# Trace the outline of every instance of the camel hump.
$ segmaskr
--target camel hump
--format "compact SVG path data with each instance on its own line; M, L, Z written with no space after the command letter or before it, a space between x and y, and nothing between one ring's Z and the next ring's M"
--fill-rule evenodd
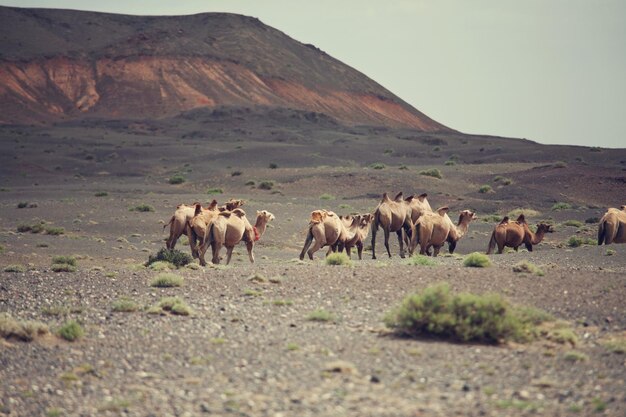
M224 218L229 218L231 216L232 212L228 211L220 211L218 215L221 216L226 217Z
M507 216L505 216L499 224L507 224L509 221L509 217Z
M421 202L422 202L426 199L427 195L427 193L423 193L418 196L417 195L417 199Z
M200 203L196 203L195 207L194 216L198 216L201 212L202 211L202 207Z
M238 208L235 209L230 212L240 218L243 218L246 214L242 209Z
M448 206L445 206L441 207L436 210L439 215L443 217L444 215L448 213L449 209L449 207Z
M212 211L216 209L218 202L217 204L217 200L213 199L209 205L208 208L208 210L212 210Z
M412 195L406 198L405 197L405 201L408 203L412 203L411 202L414 198L416 196Z
M391 198L389 198L387 193L384 193L381 200L381 203L388 202L392 201L389 199Z
M311 212L310 224L311 223L322 223L327 215L326 211L322 210L316 210Z
M400 192L395 196L393 201L398 202L402 201L403 197L403 192Z
M525 217L524 214L520 214L517 219L516 222L521 223L526 223Z

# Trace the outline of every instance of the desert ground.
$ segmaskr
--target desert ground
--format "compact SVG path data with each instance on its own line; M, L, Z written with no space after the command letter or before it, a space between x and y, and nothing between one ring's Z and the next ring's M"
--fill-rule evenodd
M626 415L626 278L626 245L570 247L571 236L594 242L598 220L608 208L626 204L626 150L541 145L526 140L365 127L345 127L318 113L225 109L195 111L162 121L79 121L46 126L0 126L0 311L20 320L40 320L51 332L30 342L0 338L0 416L81 416L104 415L161 416L411 416ZM394 195L401 190L405 195L427 193L432 208L447 205L454 220L464 208L478 213L453 255L441 254L433 267L413 265L398 256L398 242L391 234L391 259L386 255L379 232L376 260L371 259L368 236L363 261L353 256L352 266L325 265L323 248L312 261L298 259L312 209L325 208L341 214L373 211L384 192ZM565 341L541 339L529 343L471 344L433 338L402 338L386 328L382 318L406 296L439 282L447 282L454 291L501 294L513 303L543 309L571 328L576 337ZM159 288L150 284L160 272L143 265L164 246L168 231L163 228L179 203L207 202L215 198L220 204L231 198L244 198L244 209L252 220L256 210L267 210L277 216L255 247L256 263L250 264L244 245L239 245L229 266L185 267L172 272L185 279L181 287ZM546 219L556 228L531 252L523 250L490 256L492 267L464 268L463 256L485 250L497 218L522 207L531 225ZM193 311L189 316L147 313L163 297L180 296ZM67 320L76 320L84 330L82 338L70 343L55 334ZM78 262L76 272L53 272L53 256L73 256ZM525 260L542 268L543 275L514 272L513 265ZM114 303L124 297L139 306L133 312L114 312ZM18 232L19 226L41 224L63 233ZM310 320L312 313L323 309L328 315L324 320ZM437 168L442 178L419 174ZM175 248L189 253L184 237ZM169 183L176 174L185 180L180 184Z

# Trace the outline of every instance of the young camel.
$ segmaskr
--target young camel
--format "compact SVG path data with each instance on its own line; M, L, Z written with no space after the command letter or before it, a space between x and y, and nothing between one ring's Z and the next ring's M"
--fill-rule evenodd
M351 248L356 246L359 260L362 260L363 243L370 231L371 225L374 219L374 215L370 213L366 214L361 214L355 217L358 217L357 221L358 227L356 232L352 238L347 240L342 244L340 246L340 252L344 247L349 258L351 258Z
M425 212L419 219L415 227L415 234L411 241L411 245L414 249L419 242L421 255L430 254L430 248L433 247L433 256L436 257L444 244L448 241L450 253L453 253L459 240L466 234L469 227L469 223L477 218L475 214L467 209L460 212L459 220L457 226L453 223L447 214L450 209L446 206L440 208L435 212Z
M411 211L411 219L414 225L417 224L418 219L426 212L433 212L433 211L427 199L427 194L423 193L418 196L415 196L410 199L409 204ZM405 234L404 238L405 244L409 247L410 243L410 239L408 235Z
M196 204L193 217L187 221L186 230L192 255L195 259L200 256L199 249L207 234L210 226L219 213L215 200L212 201L216 204L211 203L211 210L204 210L199 203ZM201 258L201 264L203 261Z
M492 233L488 248L486 253L491 255L497 244L498 250L498 254L502 254L504 247L512 247L517 252L520 245L524 244L528 251L533 251L533 245L537 245L543 240L545 233L553 232L552 226L544 223L539 223L537 227L537 232L533 233L530 229L522 213L515 222L510 222L508 217L505 217L494 229Z
M164 230L168 226L170 226L170 235L166 241L166 248L172 250L176 246L177 241L183 233L188 234L187 223L194 217L196 206L201 204L197 202L192 205L181 204L177 206L177 208L174 214L170 219L163 227ZM210 211L216 210L217 205L217 201L213 200L208 208L201 210ZM194 250L192 245L192 252Z
M273 214L265 210L257 211L257 216L255 226L250 225L245 213L242 209L237 208L232 211L228 211L220 212L210 225L204 241L200 249L201 254L200 259L201 265L205 265L204 259L204 255L209 245L212 246L212 261L215 265L220 263L219 253L223 245L227 250L227 255L226 264L230 263L234 247L243 240L246 244L248 254L251 263L255 262L253 251L254 243L259 240L266 230L267 224L275 218Z
M300 259L303 260L306 252L312 261L314 252L325 246L329 246L328 254L336 249L339 244L346 241L354 236L358 227L357 218L352 216L349 229L345 226L343 220L332 211L322 210L316 210L312 212L307 234L303 248L300 254ZM315 243L311 246L314 239Z
M400 250L400 257L404 259L405 255L403 244L402 230L404 230L407 236L414 236L414 226L411 217L412 210L410 206L413 196L408 197L405 201L402 197L402 191L392 200L388 197L387 193L383 194L381 201L375 210L372 228L372 236L371 240L372 252L372 259L376 259L375 246L377 230L379 226L382 227L385 237L385 247L390 258L391 256L389 245L389 234L393 232L397 233ZM413 247L409 246L409 254L412 254Z
M599 222L598 235L598 245L616 243L626 243L626 205L622 205L619 209L613 208L609 208Z

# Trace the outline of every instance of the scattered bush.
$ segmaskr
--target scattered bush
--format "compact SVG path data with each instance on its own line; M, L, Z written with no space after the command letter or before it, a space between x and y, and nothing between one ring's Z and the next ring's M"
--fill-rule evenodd
M28 207L28 202L19 202L17 206L18 209L20 209Z
M387 155L389 155L393 153L393 149L385 149L383 153Z
M475 252L468 254L464 259L462 264L466 267L478 267L482 268L491 266L490 260L488 256L479 252Z
M50 269L54 272L74 272L76 271L76 267L68 264L53 264Z
M325 259L326 266L327 265L344 265L348 266L352 265L352 263L348 256L345 253L341 252L336 252L329 254Z
M26 270L27 270L25 266L17 264L11 264L13 265L9 265L4 268L4 272L21 273L26 272Z
M513 183L512 179L503 176L497 175L499 176L494 177L493 181L498 183L502 185L509 185Z
M275 185L273 181L268 180L264 180L259 183L258 188L264 190L271 190L274 186Z
M597 241L591 238L578 236L571 236L566 243L568 247L570 247L574 248L579 247L583 245L597 245Z
M517 209L512 210L506 215L510 218L514 220L522 214L526 217L536 217L542 214L538 211L533 209L527 208L519 208Z
M567 210L572 209L572 205L568 203L564 202L558 202L554 204L551 209L552 211Z
M581 352L575 351L568 351L563 355L563 359L566 361L571 362L583 362L588 360L588 356L585 354Z
M163 248L158 251L156 255L149 255L148 260L145 265L147 267L154 263L158 261L168 262L179 268L188 264L192 262L192 257L185 253L175 249L170 250L166 248Z
M456 162L453 160L446 160L444 163L445 166L452 166L456 165Z
M336 197L330 194L325 193L319 196L320 201L321 200L334 200L335 198Z
M527 273L542 276L544 275L544 273L539 267L528 261L524 260L516 264L512 268L514 272L523 273Z
M170 273L162 273L158 275L151 281L150 286L155 287L165 288L172 287L180 287L183 283L183 278L178 275Z
M49 332L48 326L38 321L19 321L15 319L9 314L4 312L0 314L0 337L7 339L14 339L26 342L32 341L35 337L44 335Z
M55 264L67 264L73 266L77 266L77 261L75 257L71 256L54 256L52 259L52 263Z
M590 217L585 220L586 225L587 224L590 224L599 223L599 220L601 220L597 217Z
M489 215L481 216L482 221L488 223L497 223L501 222L503 218L501 215L495 214L491 214Z
M615 254L616 252L615 250L611 249L607 249L605 253L605 256L611 256Z
M318 309L312 312L307 316L307 320L311 321L326 322L332 321L336 321L336 320L335 316L331 313L327 311L322 308L323 309Z
M178 297L164 297L155 305L151 307L148 311L149 314L165 314L169 311L171 314L189 316L194 312L183 300Z
M238 176L242 175L242 172L240 171L233 171L232 173L231 171L231 176Z
M76 340L80 338L84 335L84 331L80 324L74 320L69 320L62 326L58 330L58 335L62 338L66 340L71 342Z
M207 194L210 195L224 194L224 190L221 188L210 188L207 190Z
M493 191L492 187L490 185L484 184L486 185L482 185L479 189L479 193L492 193Z
M437 262L433 259L430 257L423 255L419 254L415 254L409 258L407 262L409 265L418 266L436 266Z
M444 283L429 287L420 293L407 296L398 307L387 314L384 319L386 325L400 334L409 336L432 335L464 342L474 341L488 343L498 343L508 340L523 342L532 339L535 333L536 321L549 317L541 312L528 308L521 309L511 305L498 294L477 295L468 293L451 295L449 285Z
M275 163L270 163L269 166L270 169L277 169L278 167L279 166Z
M101 192L97 192L93 195L96 197L105 197L109 195L108 192L104 191L99 191Z
M123 297L113 302L112 307L113 312L134 312L139 309L139 305L131 299L127 297Z
M169 184L173 184L173 185L185 183L186 179L182 174L173 174L169 179Z
M369 168L377 170L381 170L387 167L386 166L384 163L378 162L376 162L369 165Z
M591 152L602 152L602 149L600 147L596 146L592 147L590 147L589 150Z
M40 233L44 231L45 229L45 222L41 221L40 221L31 225L27 224L19 224L17 227L17 232L20 233L24 233L28 232L35 233Z
M579 221L575 220L568 220L563 223L564 226L567 226L579 228L583 226L583 223Z
M439 169L433 168L434 169L424 170L419 173L421 175L442 179L442 175Z
M46 234L56 236L61 235L65 233L65 229L63 227L45 226L44 229Z
M401 170L407 170L409 169L407 165L403 164L401 164L398 169Z
M249 180L251 181L248 181L244 184L247 186L253 186L255 185L255 181Z
M141 204L139 205L138 205L129 209L129 211L146 212L153 212L156 210L151 205L145 204Z

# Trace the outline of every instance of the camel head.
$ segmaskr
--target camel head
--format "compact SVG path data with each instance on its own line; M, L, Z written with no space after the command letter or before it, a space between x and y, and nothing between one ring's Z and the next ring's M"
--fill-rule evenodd
M196 203L195 206L194 217L199 215L202 211L202 207L200 203Z
M537 227L537 233L541 232L546 233L551 233L555 232L554 228L551 224L543 223L539 223Z
M225 204L226 210L231 211L244 205L245 203L245 201L241 199L231 199Z
M465 222L468 223L472 221L477 219L477 217L475 213L469 210L464 210L460 212L459 221L460 224Z
M262 218L267 222L269 222L275 219L275 216L271 213L269 211L263 210L261 211L257 211L257 217L261 217Z
M373 222L374 218L374 215L370 213L366 213L368 214L364 214L360 215L360 222L359 226L362 227L366 227Z
M621 205L620 208L620 210L625 211L626 211L626 205Z

